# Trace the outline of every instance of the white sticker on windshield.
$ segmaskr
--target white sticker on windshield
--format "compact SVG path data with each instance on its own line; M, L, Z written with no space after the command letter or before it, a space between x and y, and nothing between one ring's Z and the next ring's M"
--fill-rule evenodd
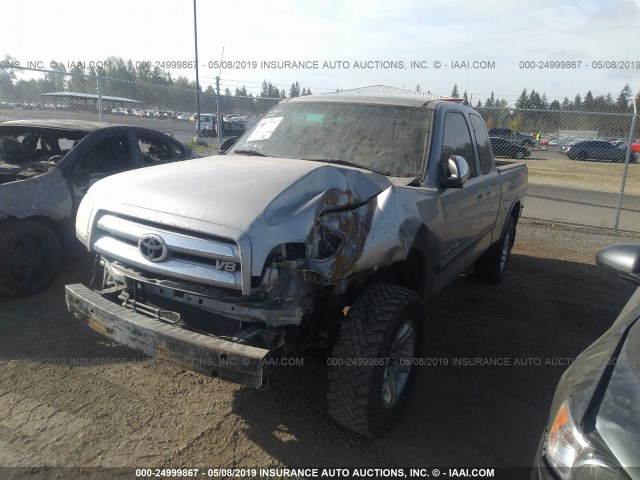
M252 141L256 141L269 139L272 134L284 117L275 117L271 118L266 118L262 119L247 140L247 142Z

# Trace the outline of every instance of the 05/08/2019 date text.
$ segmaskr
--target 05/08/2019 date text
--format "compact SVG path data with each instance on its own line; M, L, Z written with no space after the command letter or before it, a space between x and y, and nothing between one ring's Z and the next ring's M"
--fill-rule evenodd
M640 60L595 60L590 62L586 62L579 60L522 60L518 62L519 69L640 69Z
M405 358L401 357L396 359L385 357L364 357L352 358L330 357L326 359L326 364L330 366L364 366L375 366L393 364L420 366L449 366L449 358L432 357L423 357Z

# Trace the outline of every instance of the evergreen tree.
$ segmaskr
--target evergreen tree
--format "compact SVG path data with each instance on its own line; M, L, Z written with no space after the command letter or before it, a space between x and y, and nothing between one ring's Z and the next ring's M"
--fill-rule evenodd
M492 91L490 96L485 102L485 107L495 107L495 101L494 92Z
M296 80L296 82L292 84L289 93L289 98L292 98L299 97L301 94L300 86L298 82Z
M593 95L591 91L589 90L585 95L584 99L583 104L584 111L591 112L595 111L595 103Z
M542 103L540 95L533 89L532 89L530 94L529 97L528 104L528 108L536 109L540 109L544 107L542 107Z
M606 107L606 111L611 112L615 111L615 105L614 100L611 94L612 93L608 93L605 98Z
M576 94L573 104L573 106L575 111L582 111L582 99L580 93Z
M75 74L74 76L69 76L67 87L69 92L88 93L95 93L97 86L95 80L87 78L86 76L80 76L84 74L84 69L77 66L70 69L68 73Z
M56 72L60 72L60 74L56 73L46 73L44 76L43 93L48 93L55 92L64 91L66 86L67 80L67 76L62 74L67 72L64 63L65 62L58 62L56 67L51 69Z
M617 112L622 113L627 113L629 110L630 100L632 97L632 92L630 87L627 82L622 89L616 101L616 106Z
M459 98L459 93L457 85L458 84L454 84L454 86L451 94L451 98Z
M544 92L541 98L541 108L544 109L548 109L549 107L549 103L545 93L544 95Z
M420 92L421 90L420 84L417 84L415 88L416 93L417 92Z
M462 104L466 106L469 106L469 101L466 89L463 94L463 99Z
M525 88L516 102L515 107L518 108L528 108L528 105L529 101L527 93L527 89Z
M508 102L504 99L498 99L494 101L494 106L498 108L505 108L508 106Z

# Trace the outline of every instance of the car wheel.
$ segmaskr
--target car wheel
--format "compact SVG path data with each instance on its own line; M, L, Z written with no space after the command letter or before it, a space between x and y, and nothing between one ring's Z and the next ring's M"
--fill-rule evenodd
M11 296L24 296L34 294L46 288L52 281L60 268L62 257L62 248L59 238L51 228L40 222L25 220L26 221L8 222L0 227L0 290L4 293Z
M329 385L327 397L329 414L339 423L360 434L371 437L379 435L389 428L399 417L409 394L416 370L414 360L418 356L420 341L419 331L424 315L423 305L416 292L393 284L374 284L362 291L350 308L341 326L329 361Z
M479 280L485 283L493 284L497 283L503 279L506 271L511 249L515 240L516 226L516 221L514 217L510 216L504 231L499 241L490 247L474 264L474 271Z
M523 159L524 157L524 152L520 151L517 151L515 155L515 158L518 159Z

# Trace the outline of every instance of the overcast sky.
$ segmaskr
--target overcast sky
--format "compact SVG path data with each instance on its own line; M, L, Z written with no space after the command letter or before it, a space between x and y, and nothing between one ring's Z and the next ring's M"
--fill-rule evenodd
M545 92L549 100L591 91L596 95L611 92L615 97L627 81L636 93L640 87L640 0L596 0L578 2L482 0L472 1L418 0L316 1L279 0L275 2L246 0L242 1L198 0L198 45L201 82L206 86L220 72L222 87L243 85L256 94L264 78L287 91L294 80L316 93L375 84L385 84L413 89L419 83L423 91L449 95L454 84L477 100L486 98L491 91L512 104L524 88ZM193 0L111 0L107 2L18 0L3 2L0 35L0 60L8 53L24 64L28 61L100 61L111 55L137 61L194 60ZM262 61L318 61L315 69L262 68ZM523 68L521 61L533 62L527 67L547 61L581 61L580 69ZM224 47L224 61L256 62L257 69L236 63L235 68L210 69L208 63L221 59ZM597 68L597 61L630 61L617 67ZM172 70L172 74L196 78L194 69ZM325 62L343 62L343 68L323 68ZM389 62L379 69L376 60ZM412 61L420 62L420 68L412 68ZM452 67L456 61L462 68Z

